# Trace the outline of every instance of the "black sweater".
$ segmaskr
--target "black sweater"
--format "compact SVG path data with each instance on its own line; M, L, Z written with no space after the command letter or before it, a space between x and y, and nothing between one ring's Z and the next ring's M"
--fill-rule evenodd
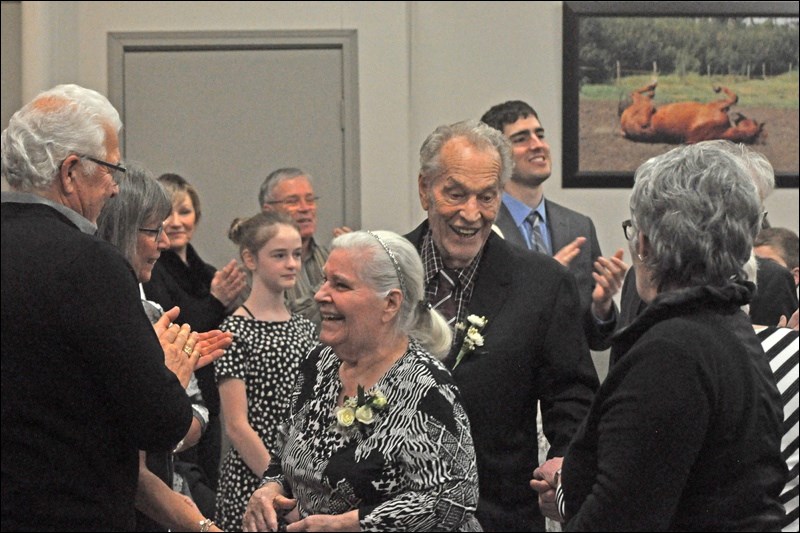
M587 417L565 455L562 472L568 522L566 530L619 531L745 531L778 530L784 512L777 498L788 474L780 452L783 416L781 400L766 358L747 316L738 308L749 299L752 284L715 288L701 287L660 294L637 319L615 337L614 345L622 355L603 382Z

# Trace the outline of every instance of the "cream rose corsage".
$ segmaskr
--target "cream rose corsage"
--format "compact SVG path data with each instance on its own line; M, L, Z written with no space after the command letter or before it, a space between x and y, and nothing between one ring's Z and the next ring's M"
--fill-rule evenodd
M479 316L472 314L467 317L468 325L463 322L459 322L455 327L460 331L466 330L462 344L453 367L455 369L462 360L464 356L473 352L476 348L484 345L484 338L481 332L488 322L484 316Z
M345 397L344 401L342 406L337 408L335 412L336 419L336 423L332 429L343 433L347 433L355 429L365 433L366 429L375 422L377 412L384 411L388 406L388 401L382 392L378 389L374 388L369 391L365 391L364 386L358 385L356 397Z

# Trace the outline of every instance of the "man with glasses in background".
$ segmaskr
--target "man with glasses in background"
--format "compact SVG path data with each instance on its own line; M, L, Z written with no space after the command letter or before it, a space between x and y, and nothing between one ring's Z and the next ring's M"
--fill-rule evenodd
M95 236L98 216L107 200L119 193L117 180L127 171L121 163L118 134L122 124L118 113L103 95L76 85L61 85L42 93L14 114L2 134L2 174L12 190L2 193L2 422L2 531L131 531L135 526L134 500L136 496L139 450L172 450L186 433L192 421L191 403L176 376L165 365L165 352L140 302L137 281L128 262L115 247ZM183 337L176 350L186 350L189 331L167 328L160 339L168 344Z
M294 288L288 291L286 297L290 310L300 314L312 321L319 331L321 316L313 296L323 281L323 267L329 255L328 249L316 242L314 237L317 223L317 202L319 197L315 195L310 174L298 168L280 168L270 173L262 183L259 193L259 201L262 211L276 210L289 214L299 226L302 243L302 268Z

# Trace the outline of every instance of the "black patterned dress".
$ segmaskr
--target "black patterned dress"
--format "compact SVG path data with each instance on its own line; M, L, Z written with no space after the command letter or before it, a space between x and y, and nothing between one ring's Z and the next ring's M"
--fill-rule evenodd
M233 343L223 356L214 363L217 382L224 378L236 378L245 382L248 405L248 421L272 454L275 447L278 427L285 418L300 363L315 343L314 324L299 315L293 314L289 320L284 322L265 322L242 316L229 316L222 322L220 329L234 334ZM232 446L227 452L222 463L216 501L216 521L222 529L228 531L241 530L246 503L259 484L261 478L252 472Z
M474 514L478 499L478 485L476 461L469 423L456 386L448 370L412 340L408 350L376 384L387 400L387 406L376 413L372 425L344 430L338 426L336 412L341 383L338 377L340 361L331 348L319 346L303 361L291 403L289 421L282 426L278 444L265 479L281 483L285 491L297 499L301 518L314 514L339 514L358 508L361 531L481 531Z

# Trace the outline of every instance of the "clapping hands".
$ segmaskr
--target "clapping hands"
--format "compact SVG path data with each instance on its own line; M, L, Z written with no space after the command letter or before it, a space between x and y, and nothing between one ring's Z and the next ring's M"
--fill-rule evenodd
M585 243L587 239L584 237L577 237L577 238L556 252L553 257L564 266L568 267L573 259L579 255L581 248Z
M630 266L623 261L624 251L620 247L610 259L600 255L594 263L594 270L591 275L595 281L595 287L592 293L592 311L595 317L602 320L607 320L611 315L613 304L613 296L617 294L621 288L626 272ZM587 240L585 237L577 237L576 239L559 250L554 256L556 260L566 267L577 257Z
M174 307L162 315L154 325L160 343L164 352L165 364L178 378L184 388L188 386L191 375L200 356L200 352L196 347L198 340L198 334L191 331L189 324L179 325L173 322L177 317L180 311L178 307Z
M612 298L620 291L629 265L623 261L624 251L620 247L610 259L599 255L594 264L594 271L592 275L595 282L595 286L592 295L592 313L599 319L606 320L610 317L613 304Z
M216 272L210 284L210 293L227 308L238 298L242 291L247 285L247 279L245 274L239 266L236 260L231 260L224 268Z
M232 343L233 337L232 333L219 330L211 330L207 332L199 333L197 347L200 355L195 366L195 370L203 367L209 364L223 355L225 351Z
M165 355L165 364L178 378L184 388L188 385L192 372L209 364L224 354L226 349L231 345L233 337L231 333L218 330L212 330L204 333L192 332L189 324L179 325L174 322L180 314L180 308L176 306L164 313L154 326Z

